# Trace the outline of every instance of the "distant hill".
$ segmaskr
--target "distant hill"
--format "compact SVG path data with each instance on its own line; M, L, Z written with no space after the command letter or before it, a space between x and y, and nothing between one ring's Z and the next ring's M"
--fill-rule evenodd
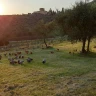
M55 16L55 14L53 15L54 14L50 14L46 12L46 14L42 14L42 11L41 13L39 12L35 12L31 14L14 15L0 15L0 40L2 43L2 39L6 41L13 40L15 40L15 38L19 38L20 40L20 37L25 38L26 35L27 37L31 35L33 39L38 37L35 36L35 34L32 30L37 23L39 21L43 19L45 22L49 22L53 20Z

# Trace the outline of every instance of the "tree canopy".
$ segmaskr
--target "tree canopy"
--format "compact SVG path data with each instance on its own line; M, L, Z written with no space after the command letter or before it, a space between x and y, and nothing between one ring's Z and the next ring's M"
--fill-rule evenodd
M45 46L46 44L46 49L48 46L46 40L47 38L52 36L52 31L54 28L54 22L51 22L45 23L44 20L40 20L37 24L34 29L38 36L39 35L44 41Z
M85 47L86 42L88 39L87 51L89 51L90 40L96 35L96 26L95 28L96 24L96 7L94 6L91 5L93 4L82 2L84 1L79 1L81 2L78 2L74 5L72 9L68 9L63 12L65 13L60 14L60 15L57 20L59 25L61 25L64 31L63 32L68 34L71 38L73 40L81 40L83 44L82 49L82 53L86 52Z

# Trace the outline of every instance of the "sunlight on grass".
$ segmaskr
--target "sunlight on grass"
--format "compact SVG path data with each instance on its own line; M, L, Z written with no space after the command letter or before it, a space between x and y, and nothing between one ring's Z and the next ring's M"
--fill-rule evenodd
M75 54L69 54L69 51L74 51L72 50L76 49L80 50L81 43L73 44L73 45L69 42L65 42L60 44L55 45L53 49L47 49L41 50L43 49L37 49L33 50L29 49L34 53L26 55L24 51L22 49L22 54L25 56L24 63L23 65L17 65L19 64L13 65L9 64L9 62L6 57L3 56L2 60L0 62L0 95L5 96L65 96L71 95L74 96L78 96L78 94L81 94L83 96L95 96L96 92L95 93L95 88L94 84L96 83L96 54L91 53L86 56L80 55L78 50ZM28 57L32 57L33 59L34 60L30 63L27 63L26 58ZM45 58L47 62L44 64L42 64L42 59ZM49 53L54 50L54 54ZM60 51L55 50L59 47ZM93 45L92 43L91 48L93 48L94 44ZM1 53L2 55L5 53ZM86 88L86 92L85 90Z

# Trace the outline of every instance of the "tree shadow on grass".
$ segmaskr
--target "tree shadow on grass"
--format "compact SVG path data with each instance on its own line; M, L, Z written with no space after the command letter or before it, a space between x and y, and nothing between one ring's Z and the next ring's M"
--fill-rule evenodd
M86 53L79 53L75 54L81 57L85 57L86 58L87 57L92 58L96 58L96 53L94 52L90 52Z

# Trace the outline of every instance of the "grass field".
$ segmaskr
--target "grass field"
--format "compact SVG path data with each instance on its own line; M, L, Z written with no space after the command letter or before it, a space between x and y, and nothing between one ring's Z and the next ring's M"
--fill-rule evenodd
M92 53L85 55L79 54L80 50L81 43L73 44L72 44L69 42L65 42L54 46L54 48L48 49L29 49L34 53L32 54L26 55L22 49L22 53L25 57L24 61L25 61L23 65L17 65L19 64L13 65L9 64L9 62L6 57L3 56L2 60L0 62L0 96L96 96L96 52L95 54L96 50L92 47L96 44L92 42L91 49L94 53ZM31 63L27 63L26 59L28 56L33 58L33 60ZM78 52L70 54L69 55L69 51L73 52L72 51L77 48ZM42 64L42 59L45 58L46 58L46 64ZM58 47L60 50L61 51L57 52L56 48L57 50ZM50 51L54 51L54 54L51 54ZM3 54L5 53L0 53Z

